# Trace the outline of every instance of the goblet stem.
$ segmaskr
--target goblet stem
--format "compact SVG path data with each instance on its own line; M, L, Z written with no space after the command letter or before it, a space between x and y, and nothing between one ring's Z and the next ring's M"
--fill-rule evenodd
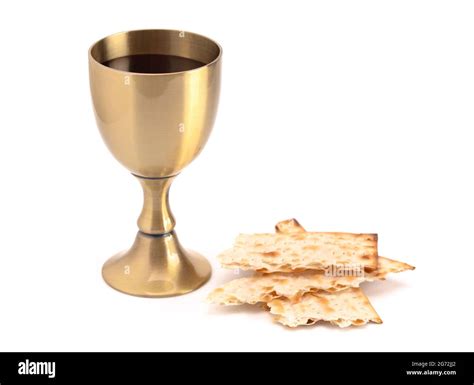
M138 296L151 297L162 297L179 295L187 293L196 289L205 283L211 275L211 267L207 260L198 254L182 247L174 231L167 234L155 235L145 234L139 231L131 248L114 256L105 263L102 270L103 277L110 286L124 293Z
M144 197L144 202L142 211L137 222L140 231L146 234L157 235L166 234L172 232L175 226L175 220L171 212L169 205L169 190L175 176L173 176L162 178L144 178L135 175L139 181L143 189Z
M170 186L175 176L160 178L144 178L135 175L141 183L144 193L144 205L138 221L139 231L131 248L114 256L104 264L102 272L104 279L111 287L128 294L147 297L161 297L185 294L198 288L208 280L211 274L211 266L207 260L193 251L184 249L181 245L174 230L175 220L170 210L168 196Z

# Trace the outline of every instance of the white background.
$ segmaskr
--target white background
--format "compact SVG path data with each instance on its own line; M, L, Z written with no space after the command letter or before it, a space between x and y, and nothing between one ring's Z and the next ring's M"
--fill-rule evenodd
M0 351L102 351L221 350L412 351L473 350L473 253L474 3L467 1L205 1L113 1L87 2L17 1L3 4L0 16L0 169ZM221 103L214 131L202 155L178 176L170 194L181 242L209 257L215 269L212 279L205 287L187 296L164 299L143 299L120 294L104 284L100 272L104 260L132 243L142 200L139 184L114 159L100 139L93 115L88 86L87 49L97 39L118 31L144 28L170 28L198 32L219 41L224 49ZM230 246L238 232L270 232L278 220L295 217L309 230L327 231L378 232L380 254L414 264L418 270L391 276L389 280L364 286L385 324L343 330L325 325L290 330L272 322L269 314L251 307L219 308L203 303L210 289L236 276L218 266L215 255Z

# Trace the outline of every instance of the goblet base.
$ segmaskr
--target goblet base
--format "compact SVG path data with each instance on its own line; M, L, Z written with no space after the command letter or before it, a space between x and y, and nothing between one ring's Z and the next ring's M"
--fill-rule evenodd
M138 231L134 244L129 250L119 253L105 263L102 270L102 275L107 284L120 292L132 295L146 297L164 297L181 295L197 289L209 280L212 270L208 261L197 253L183 249L174 232L160 235L149 235Z

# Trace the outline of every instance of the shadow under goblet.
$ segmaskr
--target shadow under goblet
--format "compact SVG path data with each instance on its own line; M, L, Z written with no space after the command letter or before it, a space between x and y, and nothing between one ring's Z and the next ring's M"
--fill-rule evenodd
M197 156L203 148L211 132L217 111L220 87L221 57L222 51L219 45L206 37L189 32L169 30L139 30L115 34L98 41L89 49L89 68L91 92L97 124L105 143L116 159L138 179L144 190L144 205L138 221L139 230L134 243L130 249L116 255L105 263L102 270L103 278L111 287L128 294L149 297L160 297L178 295L195 290L207 281L211 274L211 267L207 260L198 254L184 249L180 244L174 231L175 221L169 208L168 193L173 180L179 172Z

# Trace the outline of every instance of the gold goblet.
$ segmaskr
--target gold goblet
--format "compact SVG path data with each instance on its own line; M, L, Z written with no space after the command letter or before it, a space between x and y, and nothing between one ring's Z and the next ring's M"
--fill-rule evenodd
M111 35L95 43L89 50L89 63L90 85L96 120L101 134L110 151L141 183L144 193L144 206L138 221L139 231L131 248L114 256L104 264L102 271L103 278L111 287L128 294L150 297L157 297L179 295L195 290L207 281L211 274L211 267L207 260L198 254L184 249L180 244L174 231L175 221L169 207L168 194L171 183L178 173L198 155L203 148L211 132L218 106L222 49L217 43L201 35L182 31L168 30L138 30Z

